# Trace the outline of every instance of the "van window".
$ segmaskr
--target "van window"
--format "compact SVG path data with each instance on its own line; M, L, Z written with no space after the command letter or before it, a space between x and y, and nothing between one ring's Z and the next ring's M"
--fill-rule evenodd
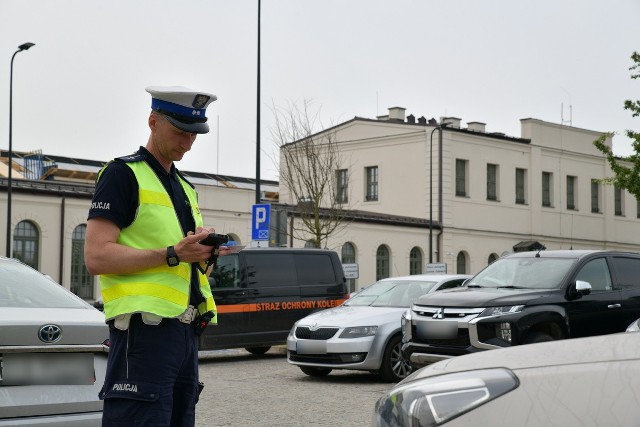
M249 287L296 286L297 282L296 275L296 271L293 254L283 254L271 253L253 254L246 254L248 282Z
M226 256L218 258L216 264L215 268L211 275L209 282L213 288L221 288L240 287L240 278L238 277L239 267L239 258L236 254L231 254Z
M296 257L296 264L299 284L302 286L306 285L329 284L334 284L337 282L333 265L329 256L322 254L298 254Z

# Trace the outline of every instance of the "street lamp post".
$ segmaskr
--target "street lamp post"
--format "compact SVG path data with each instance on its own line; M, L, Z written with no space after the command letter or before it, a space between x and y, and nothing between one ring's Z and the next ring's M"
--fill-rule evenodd
M11 247L12 239L11 230L12 186L12 90L13 68L13 62L16 54L24 50L27 50L36 44L30 42L18 46L18 50L14 53L11 59L10 72L9 120L9 136L8 159L8 180L7 203L7 214L6 237L6 256L11 258Z

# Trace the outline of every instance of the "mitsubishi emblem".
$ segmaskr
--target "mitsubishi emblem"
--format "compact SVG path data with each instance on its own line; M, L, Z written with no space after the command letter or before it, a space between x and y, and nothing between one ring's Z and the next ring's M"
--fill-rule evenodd
M444 319L444 308L440 308L433 314L432 318L435 319Z

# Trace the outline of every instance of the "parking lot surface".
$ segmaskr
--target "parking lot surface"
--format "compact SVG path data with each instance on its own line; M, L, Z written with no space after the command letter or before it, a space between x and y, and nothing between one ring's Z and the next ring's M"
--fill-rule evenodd
M365 426L369 424L375 403L394 384L381 382L378 377L370 373L349 371L333 371L328 377L312 378L302 373L299 368L289 364L282 348L273 348L263 356L252 355L242 349L200 352L200 380L206 384L196 408L196 426Z

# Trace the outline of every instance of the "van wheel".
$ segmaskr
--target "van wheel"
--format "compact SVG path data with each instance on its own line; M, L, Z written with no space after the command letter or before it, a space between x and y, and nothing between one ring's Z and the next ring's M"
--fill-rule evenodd
M271 347L269 346L263 346L261 347L251 347L245 348L245 350L254 355L262 355L266 353Z
M529 344L543 342L554 341L553 337L545 333L539 332L532 332L528 334L527 334L523 342L525 344Z
M402 355L401 346L402 348L402 337L399 335L395 335L389 340L383 356L382 363L379 373L380 378L387 382L398 382L408 376L413 370L411 363Z
M323 377L328 375L332 370L331 368L323 368L315 367L303 366L299 366L302 372L309 376L314 377Z

